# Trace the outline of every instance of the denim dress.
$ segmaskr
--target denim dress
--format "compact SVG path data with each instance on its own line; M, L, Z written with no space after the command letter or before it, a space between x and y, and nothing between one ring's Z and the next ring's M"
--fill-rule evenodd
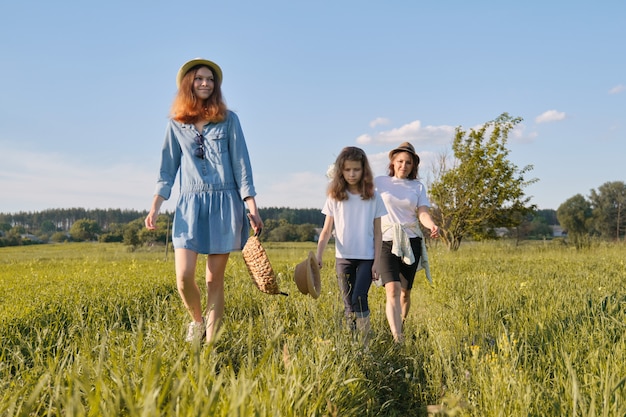
M205 124L202 133L202 148L197 142L198 131L193 124L183 124L170 119L167 127L161 158L160 170L155 193L167 200L170 196L177 173L179 178L180 196L176 206L172 235L173 248L184 248L203 254L223 254L242 249L249 235L249 228L243 199L256 196L254 187L250 161L245 139L237 115L228 110L226 119L222 122ZM204 158L195 155L195 151L204 148Z

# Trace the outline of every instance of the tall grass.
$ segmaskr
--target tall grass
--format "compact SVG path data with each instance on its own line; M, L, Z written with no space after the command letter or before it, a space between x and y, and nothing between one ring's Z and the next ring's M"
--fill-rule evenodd
M435 284L431 288L420 272L413 291L411 314L405 324L407 339L403 345L393 344L384 313L384 290L373 286L370 292L373 338L368 350L342 326L342 306L335 281L333 248L328 247L322 274L322 294L317 301L300 293L292 279L294 268L314 247L313 243L264 245L288 297L264 295L255 288L238 253L232 253L226 276L226 313L219 337L212 346L187 345L183 339L188 318L176 291L172 255L166 260L162 248L132 252L117 244L63 244L0 249L0 416L425 416L429 414L479 416L626 416L626 270L624 245L598 245L583 252L545 243L516 246L504 244L465 244L454 254L436 246L429 252ZM202 288L203 268L199 266L197 279Z

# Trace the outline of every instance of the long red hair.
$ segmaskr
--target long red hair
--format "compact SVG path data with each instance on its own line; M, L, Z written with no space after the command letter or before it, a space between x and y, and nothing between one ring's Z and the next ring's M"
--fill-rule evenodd
M192 124L202 120L206 120L212 122L220 122L226 119L227 108L222 95L221 86L221 82L210 67L203 65L198 65L193 67L182 77L178 91L174 99L170 112L172 119L182 123ZM201 67L205 67L212 71L215 80L212 94L205 100L198 100L193 91L193 83L196 71Z
M374 194L374 184L372 171L366 155L364 151L357 147L344 147L334 163L331 182L328 186L327 194L332 198L338 201L348 200L348 196L347 192L348 184L343 176L343 169L346 161L353 161L360 162L363 170L361 179L359 183L359 188L361 197L364 201L373 198Z

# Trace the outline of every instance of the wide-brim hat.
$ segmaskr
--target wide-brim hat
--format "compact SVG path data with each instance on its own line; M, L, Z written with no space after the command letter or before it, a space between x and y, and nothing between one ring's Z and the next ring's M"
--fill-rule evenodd
M223 79L222 72L221 68L215 63L209 60L201 58L195 58L183 64L180 68L177 74L176 80L177 88L180 88L181 81L185 74L192 68L198 65L204 65L210 68L217 79L216 81L220 86Z
M312 298L316 299L319 297L321 290L321 283L319 265L316 257L311 250L309 251L307 259L296 265L294 275L294 280L301 293L305 294L309 294Z
M281 292L279 289L275 274L268 257L258 238L260 231L256 234L249 237L242 250L242 256L252 279L259 290L267 294L276 294L287 295L287 293Z
M416 162L416 164L419 164L420 160L420 159L415 150L412 144L408 142L404 142L401 144L396 148L392 149L389 153L389 159L391 160L396 153L401 152L406 152L412 155Z

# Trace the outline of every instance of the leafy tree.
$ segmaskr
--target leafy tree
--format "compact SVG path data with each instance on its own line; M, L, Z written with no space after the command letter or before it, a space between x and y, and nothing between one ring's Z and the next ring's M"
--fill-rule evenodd
M48 234L56 232L57 229L55 224L50 220L46 220L41 223L40 230L43 234L44 233Z
M117 223L113 223L109 225L105 233L100 234L98 241L103 243L112 242L123 242L124 224Z
M315 234L313 225L294 225L288 223L272 229L266 236L266 241L281 242L300 242L313 240Z
M280 227L286 227L289 223L284 219L276 220L271 218L267 219L263 218L264 228L261 235L259 236L259 240L264 241L270 241L269 237L272 233L272 231ZM275 238L276 236L279 234L275 234Z
M62 232L61 231L53 233L50 237L50 241L59 243L61 242L65 242L69 240L69 237L66 232Z
M590 226L592 218L592 210L591 205L580 193L562 203L557 210L557 217L560 224L567 232L568 236L573 242L578 249L588 245L591 230Z
M534 216L530 221L525 223L525 237L529 238L540 239L551 238L553 234L552 229L544 217L540 216Z
M316 237L315 228L316 226L313 224L301 224L296 226L296 232L298 237L297 241L303 242L308 241L314 241Z
M295 225L289 224L279 226L270 231L267 236L267 241L279 242L296 241L298 240L298 235L297 230Z
M74 241L79 241L94 240L100 232L100 228L97 222L93 220L81 219L74 222L70 228L70 235Z
M25 233L25 230L23 226L14 226L4 234L4 236L2 239L2 246L18 246L22 244L21 234Z
M123 244L130 246L134 249L141 245L141 241L139 237L139 232L142 228L135 222L131 222L125 227L123 235Z
M593 223L594 229L598 231L603 238L619 240L626 230L626 184L620 180L613 182L608 182L602 185L597 190L591 190L590 199L592 210Z
M430 196L435 208L433 212L434 219L441 226L441 238L450 250L457 250L465 236L486 237L495 227L515 227L523 221L525 215L536 209L535 205L528 205L530 198L525 196L523 189L538 180L526 180L523 175L532 169L530 165L520 169L507 159L509 152L506 146L509 133L523 119L510 117L506 112L496 119L468 132L458 126L452 146L455 161L449 169L445 155L441 157L436 177L430 188Z
M157 217L156 224L156 230L150 230L144 227L144 218L139 219L136 221L140 227L138 234L140 240L142 244L159 242L165 244L167 239L171 236L171 219L169 215L161 214Z
M552 209L540 209L542 210L537 210L534 216L535 217L541 218L545 224L550 225L559 225L556 213L556 210Z
M7 234L19 237L21 234L25 234L27 232L26 231L25 227L20 225L16 225L9 230Z

